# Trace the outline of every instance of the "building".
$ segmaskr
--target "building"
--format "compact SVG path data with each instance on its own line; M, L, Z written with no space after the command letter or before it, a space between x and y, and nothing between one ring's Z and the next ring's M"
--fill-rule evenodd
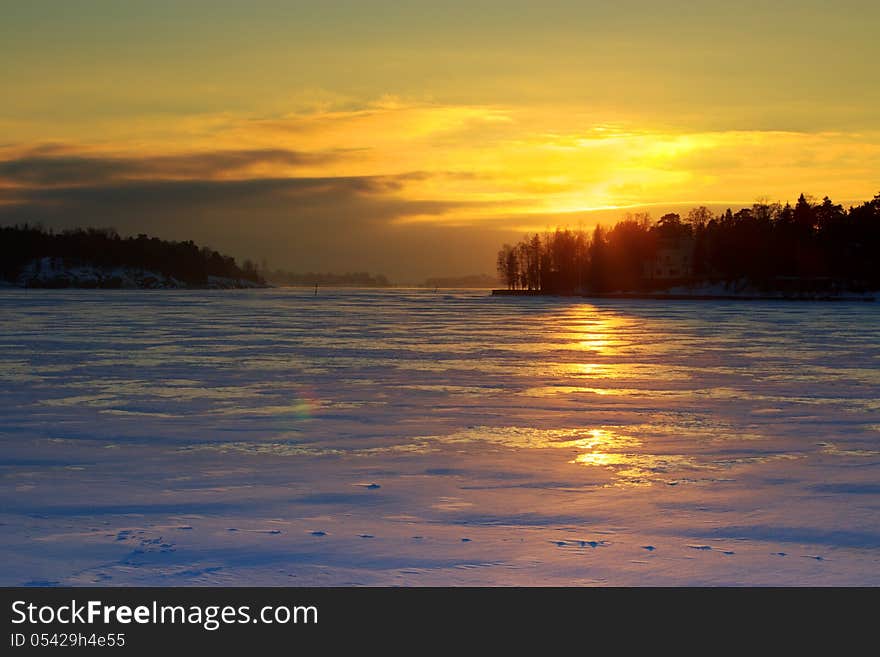
M689 234L673 237L659 237L654 258L644 263L644 275L647 280L673 280L691 278L693 271L693 262L694 240Z

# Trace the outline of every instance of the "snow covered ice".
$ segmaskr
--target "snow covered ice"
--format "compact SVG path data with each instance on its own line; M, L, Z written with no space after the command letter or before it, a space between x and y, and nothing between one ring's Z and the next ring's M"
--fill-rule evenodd
M0 530L0 584L7 585L880 585L880 305L863 303L654 301L490 297L486 291L340 290L284 289L217 291L2 290L0 294Z

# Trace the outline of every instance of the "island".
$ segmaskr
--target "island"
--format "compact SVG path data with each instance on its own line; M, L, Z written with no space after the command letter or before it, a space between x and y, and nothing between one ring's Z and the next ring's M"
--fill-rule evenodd
M599 224L590 234L582 230L558 229L554 232L527 235L516 245L505 244L497 255L497 272L507 288L492 290L495 295L571 295L623 298L873 300L880 282L880 193L867 202L846 209L826 196L819 204L801 194L795 205L761 202L734 212L730 209L716 217L705 205L692 209L683 219L678 213L667 213L654 222L648 213L630 213L608 230Z
M234 258L190 241L168 241L142 234L124 239L112 228L80 228L55 232L42 227L25 224L0 227L0 283L8 287L39 288L196 289L216 289L266 287L266 282L254 264L247 259L240 267Z

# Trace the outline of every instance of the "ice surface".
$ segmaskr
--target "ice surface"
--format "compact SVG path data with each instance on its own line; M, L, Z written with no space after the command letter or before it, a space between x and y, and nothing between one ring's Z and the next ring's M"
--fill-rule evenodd
M430 290L300 290L174 291L1 289L0 299L0 530L0 584L145 585L517 585L654 584L880 585L880 306L863 303L652 301L491 297L481 290L436 295Z

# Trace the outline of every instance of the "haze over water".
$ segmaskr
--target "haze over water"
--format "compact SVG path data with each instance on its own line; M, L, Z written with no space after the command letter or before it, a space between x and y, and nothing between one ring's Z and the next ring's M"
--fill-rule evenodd
M880 584L880 307L870 303L717 302L494 298L485 291L349 290L271 289L230 292L0 290L1 521L0 584L200 584Z

